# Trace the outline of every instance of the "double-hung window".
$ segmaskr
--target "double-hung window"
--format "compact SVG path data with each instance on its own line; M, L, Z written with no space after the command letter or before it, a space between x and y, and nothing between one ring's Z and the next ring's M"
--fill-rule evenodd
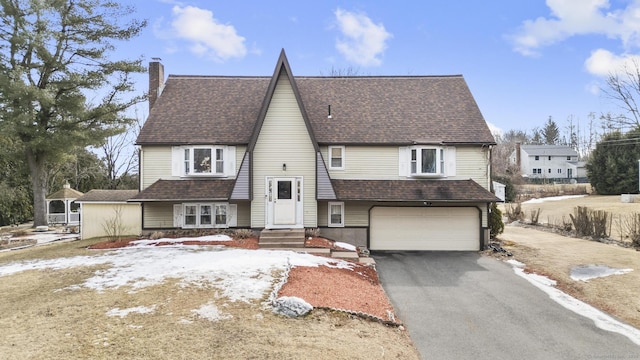
M415 147L410 149L410 170L412 176L445 176L445 153L443 148L439 147Z
M328 148L329 162L329 169L334 170L345 170L345 146L331 146Z
M329 202L328 207L328 227L344 227L344 202Z
M184 175L224 175L224 149L220 147L203 147L193 146L195 147L184 148Z

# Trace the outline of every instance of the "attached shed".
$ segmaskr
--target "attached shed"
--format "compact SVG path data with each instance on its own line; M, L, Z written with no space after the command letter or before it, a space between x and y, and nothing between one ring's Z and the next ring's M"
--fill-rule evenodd
M140 236L142 228L142 213L140 203L131 203L126 201L138 194L138 190L92 190L75 200L81 204L82 213L81 220L81 238L86 239L98 237L117 237Z

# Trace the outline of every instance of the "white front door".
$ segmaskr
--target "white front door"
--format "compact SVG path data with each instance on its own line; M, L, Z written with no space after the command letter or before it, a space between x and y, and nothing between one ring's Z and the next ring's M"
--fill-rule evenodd
M267 178L267 202L266 206L267 214L267 228L279 228L302 227L302 216L301 212L302 208L302 179L294 177L288 178Z
M276 179L275 183L274 210L274 225L296 225L296 203L294 193L293 195L295 179Z

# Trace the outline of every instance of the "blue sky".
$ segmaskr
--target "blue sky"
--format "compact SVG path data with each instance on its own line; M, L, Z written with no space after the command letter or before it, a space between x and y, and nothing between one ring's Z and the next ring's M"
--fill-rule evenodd
M407 1L252 1L221 1L127 0L138 9L137 17L146 18L150 23L140 37L119 47L116 54L134 58L141 56L147 61L160 56L168 74L229 75L271 75L281 48L285 49L294 75L328 75L331 69L355 69L359 75L430 75L463 74L487 122L504 131L511 129L526 130L543 126L550 115L562 130L570 117L586 128L589 113L621 112L620 107L601 92L607 74L618 69L627 61L638 58L640 51L640 0L575 0ZM147 91L147 75L139 77L139 88Z

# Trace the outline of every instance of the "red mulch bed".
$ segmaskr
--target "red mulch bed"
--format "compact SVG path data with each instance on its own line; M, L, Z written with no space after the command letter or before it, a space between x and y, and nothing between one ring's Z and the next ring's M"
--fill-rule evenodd
M374 268L360 264L354 264L353 269L330 268L326 266L310 267L294 267L290 270L287 283L283 286L278 295L283 296L294 296L301 297L314 307L326 307L351 310L373 315L385 320L391 320L395 322L394 318L389 319L389 314L394 314L393 308L379 283L377 274Z
M188 245L223 245L227 247L250 249L257 249L259 248L257 236L245 239L235 239L228 241L183 241L179 244ZM133 246L132 241L142 240L139 238L129 238L116 241L105 241L89 246L89 249L115 249ZM313 238L305 240L305 247L314 248L323 248L336 249L340 250L342 248L334 246L334 241L318 237L313 237ZM173 245L177 244L174 242L160 242L154 245L156 246Z
M250 249L259 249L257 236L252 238L242 239L237 239L226 241L183 241L179 243L183 245L223 245L227 247ZM142 239L136 238L132 238L128 239L124 239L117 241L108 241L97 243L88 247L90 249L113 249L134 246L133 242ZM174 245L178 244L174 242L159 242L153 246L159 246Z

